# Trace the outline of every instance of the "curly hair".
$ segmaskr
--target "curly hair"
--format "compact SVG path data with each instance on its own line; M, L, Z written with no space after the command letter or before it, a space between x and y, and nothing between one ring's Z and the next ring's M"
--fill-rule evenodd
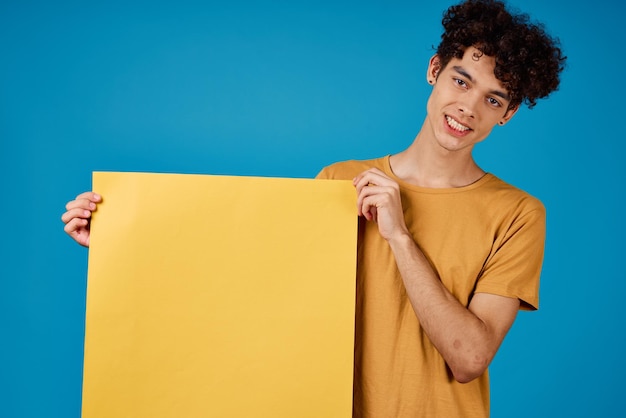
M442 22L444 29L437 51L442 67L446 66L452 58L462 58L466 49L471 46L475 47L485 55L496 58L494 74L511 96L511 107L524 103L530 108L535 107L537 99L546 97L558 88L560 81L559 75L564 68L566 58L562 53L559 40L549 36L542 25L531 23L528 14L510 14L503 2L491 0L467 0L462 3L451 7L445 12Z

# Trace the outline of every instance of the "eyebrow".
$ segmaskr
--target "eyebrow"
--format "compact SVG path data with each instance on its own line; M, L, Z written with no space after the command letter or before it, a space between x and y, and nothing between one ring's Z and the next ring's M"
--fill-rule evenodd
M473 78L463 67L459 66L453 66L452 68L458 73L469 80L470 82L474 82ZM511 99L510 95L500 90L491 90L490 93L499 97L500 97L505 100L510 101Z

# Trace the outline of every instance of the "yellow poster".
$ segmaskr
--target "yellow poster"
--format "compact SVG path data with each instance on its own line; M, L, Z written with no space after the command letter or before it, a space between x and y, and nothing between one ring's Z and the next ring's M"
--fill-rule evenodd
M328 418L351 417L357 222L355 190L349 181L168 174L94 172L93 189L104 197L93 217L89 255L82 418L205 418L209 417Z

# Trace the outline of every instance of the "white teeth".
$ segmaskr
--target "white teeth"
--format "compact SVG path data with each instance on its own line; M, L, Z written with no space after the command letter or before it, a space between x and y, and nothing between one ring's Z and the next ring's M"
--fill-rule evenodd
M446 119L449 125L454 129L460 131L464 131L469 130L469 128L459 123L450 117L446 115Z

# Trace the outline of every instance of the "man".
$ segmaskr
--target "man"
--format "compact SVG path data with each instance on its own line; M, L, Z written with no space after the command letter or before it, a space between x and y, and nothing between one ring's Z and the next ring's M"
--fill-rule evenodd
M545 209L539 200L483 171L472 158L473 146L487 137L495 125L505 125L524 102L533 108L537 100L556 90L565 59L557 43L524 15L511 15L502 3L490 0L470 0L452 7L444 14L442 42L429 62L426 77L433 88L427 103L427 117L413 142L404 152L368 161L347 161L323 168L318 179L353 179L358 197L359 230L355 354L354 417L388 418L409 417L487 417L489 413L489 388L487 368L520 309L536 309L545 234ZM82 245L89 246L89 219L101 197L89 192L68 203L63 219L66 232Z

